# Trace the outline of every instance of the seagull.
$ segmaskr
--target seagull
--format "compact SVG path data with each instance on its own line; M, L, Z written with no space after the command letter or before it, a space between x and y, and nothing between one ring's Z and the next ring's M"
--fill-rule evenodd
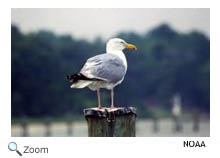
M67 75L67 78L71 84L70 88L83 88L87 87L93 91L97 91L98 103L98 108L101 109L102 107L101 102L100 89L103 88L107 89L111 91L111 104L110 108L112 109L115 108L114 103L114 88L122 82L127 71L127 61L124 53L123 52L124 49L137 50L136 46L132 44L128 44L126 41L119 38L112 38L107 42L106 47L106 53L98 55L95 56L88 59L80 71L80 72L73 75Z

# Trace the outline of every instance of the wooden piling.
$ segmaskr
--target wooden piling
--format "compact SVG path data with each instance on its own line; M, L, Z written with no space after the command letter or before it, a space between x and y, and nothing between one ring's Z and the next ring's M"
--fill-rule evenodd
M23 132L22 136L24 137L28 137L29 136L28 133L28 124L26 118L23 118L21 124L22 130L23 128Z
M159 132L159 119L155 117L153 119L153 132L155 133Z
M44 125L45 123L45 135L46 137L50 137L51 135L51 129L52 119L50 118L46 118L45 121Z
M196 114L194 114L192 120L193 118L193 131L195 132L199 132L199 128L201 128L199 126L200 122L200 118L198 113Z
M174 126L174 132L182 132L183 131L183 127L181 118L176 116L173 116Z
M73 134L73 122L70 120L68 120L67 123L67 134L68 136L72 136Z
M92 108L84 109L84 115L87 121L88 125L88 136L91 137L135 137L136 132L135 131L136 112L136 108L132 107L119 107L121 108L116 108L112 109L108 108L102 108L100 109L96 108Z

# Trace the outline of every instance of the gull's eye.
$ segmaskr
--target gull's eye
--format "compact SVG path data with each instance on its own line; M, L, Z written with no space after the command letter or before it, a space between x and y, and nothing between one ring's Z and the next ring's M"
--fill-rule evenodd
M122 41L119 42L122 44L124 44L124 42Z

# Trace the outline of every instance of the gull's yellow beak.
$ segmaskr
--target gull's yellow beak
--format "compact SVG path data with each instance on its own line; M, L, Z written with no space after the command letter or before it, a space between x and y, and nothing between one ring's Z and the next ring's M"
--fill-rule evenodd
M131 44L127 44L125 48L132 50L136 50L137 49L135 45Z

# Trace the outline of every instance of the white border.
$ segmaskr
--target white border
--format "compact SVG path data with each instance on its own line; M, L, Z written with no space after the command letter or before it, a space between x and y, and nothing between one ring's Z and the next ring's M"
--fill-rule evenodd
M13 157L17 153L11 152L7 149L8 141L16 141L19 147L18 148L24 145L43 146L47 146L49 149L49 154L41 155L34 154L25 156L22 157L49 157L54 158L62 156L67 157L104 157L108 158L117 157L165 157L163 156L176 157L215 157L215 151L219 150L220 143L219 132L220 134L219 121L219 109L220 105L219 98L219 91L220 89L219 84L220 80L219 73L219 56L220 52L219 47L220 38L219 29L219 19L218 15L220 15L217 2L201 1L193 1L189 0L179 1L172 0L161 1L155 0L151 2L147 1L141 1L137 0L133 1L125 1L111 0L107 1L95 0L86 2L83 0L77 2L69 1L69 3L64 0L62 1L49 1L45 2L45 0L31 1L18 0L13 2L9 1L2 4L0 12L1 26L0 32L1 52L1 64L0 68L1 76L1 94L0 92L1 100L1 113L0 117L1 133L0 147L2 156L7 157ZM56 138L45 138L41 137L37 138L11 138L10 102L11 102L10 87L11 82L10 75L11 74L10 51L11 46L10 43L11 8L20 8L24 7L27 8L68 7L77 7L75 6L88 8L92 7L99 8L114 8L116 5L118 8L125 7L131 8L154 7L158 8L162 7L169 8L192 8L196 7L203 8L207 8L211 7L211 29L210 33L211 45L211 138L188 138L170 137L160 138L162 137L154 138L104 138L70 138L66 137ZM183 140L194 140L205 141L207 146L206 148L183 148L182 145Z

